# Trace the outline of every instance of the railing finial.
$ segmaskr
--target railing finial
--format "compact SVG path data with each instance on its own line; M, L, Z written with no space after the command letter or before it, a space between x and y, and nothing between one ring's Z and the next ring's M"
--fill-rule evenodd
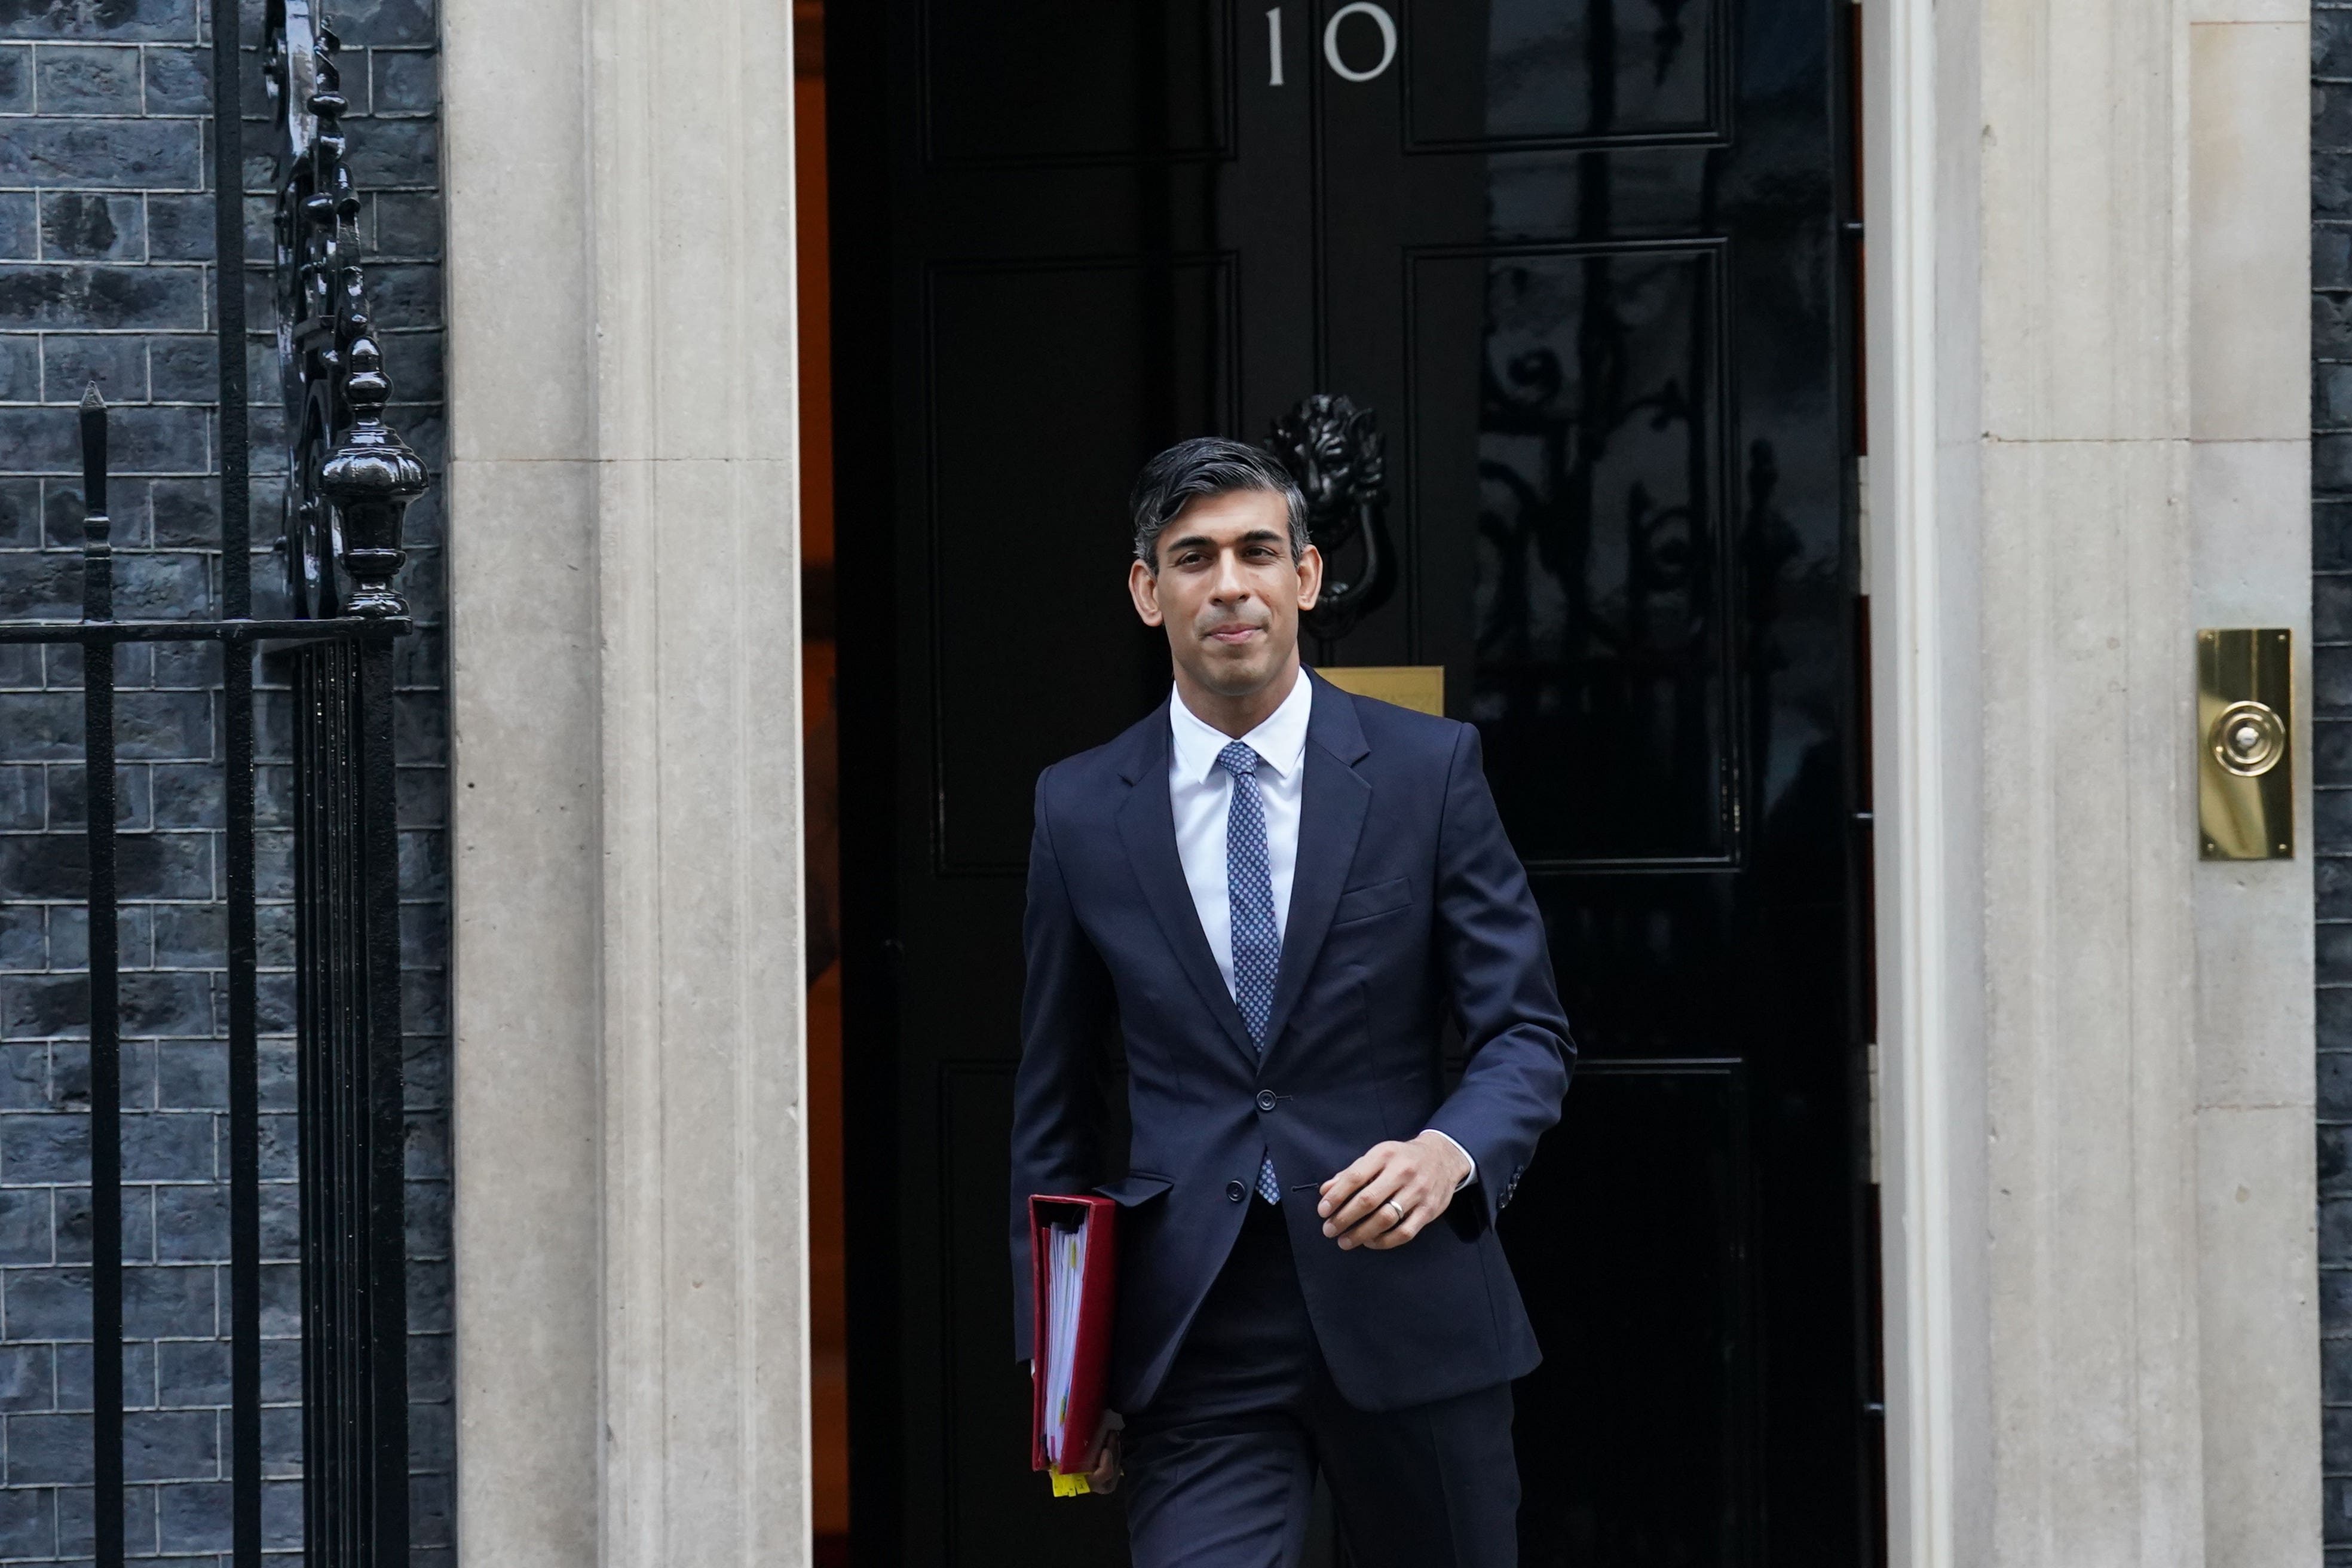
M112 619L110 542L110 522L107 511L107 405L94 379L89 382L78 407L83 473L84 522L83 618L91 622Z
M365 316L353 315L344 389L353 420L342 444L320 469L319 488L342 518L341 562L355 586L346 607L352 615L374 617L406 616L407 605L390 582L407 557L400 543L404 509L428 487L423 461L381 417L392 389Z

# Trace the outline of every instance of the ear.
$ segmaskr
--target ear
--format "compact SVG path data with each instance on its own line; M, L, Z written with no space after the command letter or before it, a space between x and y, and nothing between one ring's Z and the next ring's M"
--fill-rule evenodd
M1312 609L1318 601L1323 575L1323 561L1318 549L1310 542L1298 559L1297 565L1299 578L1298 608L1302 611Z
M1148 626L1158 627L1163 624L1164 617L1158 600L1156 577L1145 563L1138 560L1130 563L1129 585L1132 601L1141 621Z

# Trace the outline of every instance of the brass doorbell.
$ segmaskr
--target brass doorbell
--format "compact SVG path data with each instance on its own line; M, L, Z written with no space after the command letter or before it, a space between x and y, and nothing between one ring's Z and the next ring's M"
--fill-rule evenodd
M2199 634L2198 746L2200 858L2209 860L2288 858L2294 855L2292 743L2291 631L2280 628L2202 629Z

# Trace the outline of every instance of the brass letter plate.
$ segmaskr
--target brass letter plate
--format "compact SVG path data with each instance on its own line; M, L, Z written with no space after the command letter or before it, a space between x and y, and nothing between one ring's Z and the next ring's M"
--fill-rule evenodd
M1444 666L1350 667L1315 667L1315 672L1340 689L1441 717L1444 710Z
M2291 632L2277 628L2203 629L2199 633L2198 751L2200 858L2210 860L2287 859L2294 855L2292 744Z

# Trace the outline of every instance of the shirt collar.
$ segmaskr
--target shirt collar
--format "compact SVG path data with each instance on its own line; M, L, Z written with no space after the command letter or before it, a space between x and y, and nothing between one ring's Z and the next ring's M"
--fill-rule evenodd
M1309 676L1302 666L1289 693L1273 713L1241 739L1259 753L1264 767L1286 779L1303 763L1312 704ZM1180 692L1172 692L1170 705L1174 766L1179 776L1209 780L1218 770L1217 756L1233 739L1198 717L1186 706Z

